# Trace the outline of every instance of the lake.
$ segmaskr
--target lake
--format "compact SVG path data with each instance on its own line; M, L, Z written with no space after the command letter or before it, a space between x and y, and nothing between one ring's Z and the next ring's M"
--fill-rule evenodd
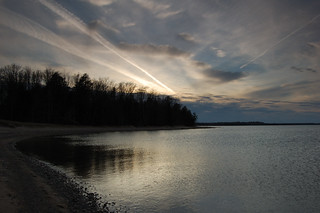
M302 212L320 212L320 126L232 126L206 129L155 131L120 132L83 135L78 135L38 139L19 143L17 147L26 153L31 154L59 168L70 176L75 177L91 186L90 189L100 194L104 201L115 202L115 207L130 212Z

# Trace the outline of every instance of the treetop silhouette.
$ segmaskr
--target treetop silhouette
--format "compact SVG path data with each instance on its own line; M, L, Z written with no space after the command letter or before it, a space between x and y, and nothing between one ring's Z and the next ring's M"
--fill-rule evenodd
M180 104L179 100L170 96L158 95L152 92L147 92L147 88L138 86L131 82L127 82L115 83L108 79L92 80L88 74L69 76L49 68L42 71L16 65L12 64L0 68L0 118L9 120L50 123L65 124L96 125L122 125L145 126L186 125L191 126L195 124L197 118L196 114L191 112L187 107Z

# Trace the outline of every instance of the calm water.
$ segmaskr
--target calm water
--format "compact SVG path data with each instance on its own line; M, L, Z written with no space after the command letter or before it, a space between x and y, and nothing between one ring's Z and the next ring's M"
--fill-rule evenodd
M117 209L124 206L131 212L320 212L320 126L251 126L249 127L224 127L209 129L109 133L77 136L60 137L18 144L20 148L60 167L68 174L75 176L93 186L97 192L101 194L106 201L115 201Z

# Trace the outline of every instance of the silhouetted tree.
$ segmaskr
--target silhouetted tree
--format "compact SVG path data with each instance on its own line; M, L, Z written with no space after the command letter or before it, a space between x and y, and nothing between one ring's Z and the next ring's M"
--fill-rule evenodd
M179 125L194 125L196 121L197 116L184 106L179 103L179 100L169 96L158 95L153 92L147 92L146 88L140 87L130 82L123 82L116 84L108 79L91 80L88 74L70 76L61 74L53 69L48 68L43 71L34 71L28 67L23 68L20 66L13 64L0 68L0 118L5 119L23 121L76 124L95 125L123 125L148 126Z
M57 123L61 122L66 123L66 122L65 118L67 109L69 105L68 102L68 87L66 82L64 78L57 72L52 72L49 76L46 80L47 80L46 87L45 87L47 95L47 102L46 100L47 108L47 113L48 117L47 121L51 123Z

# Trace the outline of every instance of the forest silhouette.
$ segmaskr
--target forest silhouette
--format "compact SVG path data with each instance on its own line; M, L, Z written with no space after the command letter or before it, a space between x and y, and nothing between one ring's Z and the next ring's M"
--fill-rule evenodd
M43 70L34 70L30 68L12 64L0 68L0 119L28 122L33 122L63 124L88 125L103 125L118 126L122 125L145 126L175 126L180 125L191 126L195 125L197 114L191 112L187 107L180 104L179 100L170 96L160 95L153 92L148 92L146 87L139 87L135 84L130 82L115 83L108 79L91 79L88 74L78 74L73 76L61 73L50 68Z

